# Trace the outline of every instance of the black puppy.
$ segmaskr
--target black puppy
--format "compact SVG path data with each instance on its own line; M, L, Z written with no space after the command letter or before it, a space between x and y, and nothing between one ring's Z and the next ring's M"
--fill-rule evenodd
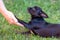
M36 35L38 35L44 37L52 37L52 36L56 37L60 37L60 30L59 32L60 28L60 24L52 24L45 21L44 18L48 18L48 15L47 17L46 13L43 12L42 9L36 6L32 7L30 7L29 6L28 11L31 15L31 17L32 17L30 22L29 23L23 22L25 21L20 20L17 18L19 23L23 24L24 26L30 30Z

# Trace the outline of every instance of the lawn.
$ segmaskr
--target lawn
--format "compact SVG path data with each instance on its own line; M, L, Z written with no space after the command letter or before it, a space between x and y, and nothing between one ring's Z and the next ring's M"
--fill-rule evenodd
M13 12L15 16L16 15L19 19L26 21L24 22L29 22L31 17L30 16L30 15L27 10L28 7L33 6L38 6L42 8L45 13L50 17L45 19L47 22L54 23L60 23L60 0L4 0L5 5L8 10ZM17 32L21 32L26 31L26 28L23 28L19 26L14 25L10 25L2 15L0 13L0 40L60 40L60 38L54 38L56 37L49 38L45 38L37 36L32 34L27 36L27 35L16 34Z

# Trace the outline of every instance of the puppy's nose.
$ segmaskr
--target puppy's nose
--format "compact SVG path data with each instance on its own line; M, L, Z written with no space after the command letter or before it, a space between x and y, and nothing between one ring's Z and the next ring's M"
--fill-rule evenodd
M32 8L30 7L28 7L28 10L32 10Z

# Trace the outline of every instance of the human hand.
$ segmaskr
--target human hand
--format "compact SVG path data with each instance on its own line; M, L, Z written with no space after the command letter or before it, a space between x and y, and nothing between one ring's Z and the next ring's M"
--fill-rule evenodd
M7 11L6 15L8 16L5 16L7 21L11 24L14 24L19 26L23 26L24 25L20 24L13 14L12 12L8 11Z
M10 24L15 24L20 26L24 26L23 25L19 23L13 14L13 13L7 10L3 2L3 0L0 0L0 12L6 19L9 23Z

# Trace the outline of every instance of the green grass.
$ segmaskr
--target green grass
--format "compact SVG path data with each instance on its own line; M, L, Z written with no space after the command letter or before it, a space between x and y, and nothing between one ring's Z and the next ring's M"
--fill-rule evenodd
M27 7L33 6L37 6L36 5L42 8L44 11L49 17L50 18L44 19L48 22L53 23L60 23L60 0L4 0L5 5L8 10L13 12L15 16L16 15L19 19L26 21L24 22L28 22L30 19L31 18L29 13L27 11ZM45 38L33 35L25 36L27 35L16 34L16 32L20 32L25 30L27 29L14 25L10 25L2 15L0 13L0 40L60 40L60 38L54 38L56 37L49 38ZM27 18L27 16L28 16L28 17Z

